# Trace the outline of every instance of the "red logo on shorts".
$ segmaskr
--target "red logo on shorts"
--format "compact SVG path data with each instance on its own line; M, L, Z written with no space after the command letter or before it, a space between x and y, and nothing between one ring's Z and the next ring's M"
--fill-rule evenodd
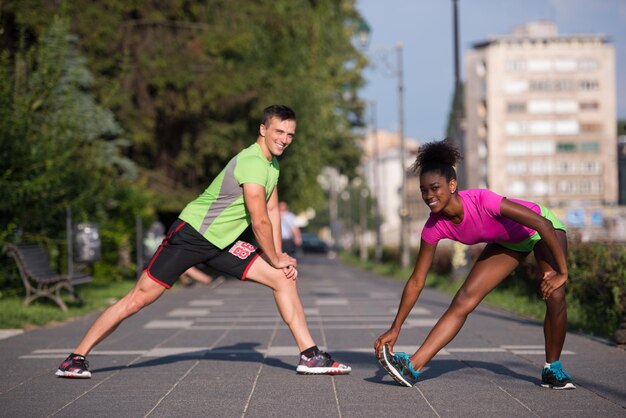
M250 254L255 252L257 248L253 245L244 241L239 240L230 248L229 252L234 255L241 259L247 259L250 255Z

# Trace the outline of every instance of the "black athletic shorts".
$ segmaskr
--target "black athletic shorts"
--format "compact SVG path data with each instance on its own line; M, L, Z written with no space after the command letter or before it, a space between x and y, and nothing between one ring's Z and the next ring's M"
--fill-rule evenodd
M149 277L166 288L170 288L187 269L198 264L203 263L226 274L245 280L248 271L261 252L250 227L232 244L221 250L212 244L191 226L179 219L174 222L145 270Z

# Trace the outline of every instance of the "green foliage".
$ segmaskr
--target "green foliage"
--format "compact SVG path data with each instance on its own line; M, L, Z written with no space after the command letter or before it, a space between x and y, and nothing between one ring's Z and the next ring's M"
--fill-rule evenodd
M64 312L53 302L46 298L37 299L27 306L23 305L23 295L4 291L0 300L0 329L20 328L27 329L31 327L45 325L57 321L62 321L100 309L106 308L112 301L125 295L132 287L134 283L130 281L126 281L118 283L113 283L102 281L96 281L87 285L83 285L77 288L81 297L86 303L80 307L68 294L62 294L69 311Z
M588 243L570 239L568 253L569 278L566 288L568 307L568 321L572 329L576 329L606 337L611 337L624 317L626 310L626 249L623 245L615 243ZM523 296L536 303L542 303L539 293L534 259L531 254L514 273L501 284L498 288L506 289Z
M51 259L58 272L63 269L66 209L71 207L75 223L86 220L99 222L104 236L118 234L117 240L127 240L133 230L135 216L150 217L149 195L131 181L136 175L136 164L121 155L125 144L121 136L122 132L111 111L99 105L90 91L93 78L76 46L77 38L69 33L69 25L66 20L55 18L36 46L26 50L21 50L12 57L3 53L0 65L1 117L0 130L0 194L4 197L0 202L0 246L6 242L25 241L44 242L50 251ZM12 285L20 285L11 263L2 263L7 273L1 276ZM104 247L115 255L119 246Z
M353 0L299 0L251 1L246 0L160 1L151 0L94 2L89 0L76 0L62 10L58 3L8 0L5 5L6 34L14 36L21 30L29 34L28 40L37 39L46 31L46 21L41 16L62 12L71 20L73 31L80 36L80 47L94 75L94 90L100 102L114 111L132 145L128 153L142 168L148 179L147 187L165 197L162 202L170 212L179 210L210 181L232 156L255 139L263 107L273 103L283 103L293 107L298 115L297 137L282 162L281 196L296 210L312 206L319 210L324 197L315 179L322 166L332 165L351 176L361 156L352 128L361 118L363 106L356 93L363 83L360 74L366 60L351 44L357 14Z

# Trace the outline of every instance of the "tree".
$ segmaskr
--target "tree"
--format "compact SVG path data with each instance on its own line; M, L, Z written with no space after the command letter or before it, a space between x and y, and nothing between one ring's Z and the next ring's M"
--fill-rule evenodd
M87 0L76 0L62 10L56 1L23 1L7 0L4 21L13 23L7 33L23 30L37 40L47 23L40 17L53 11L65 13L72 21L72 31L80 36L80 48L87 58L94 75L94 91L99 101L114 112L132 144L127 155L139 164L150 188L164 197L159 206L176 212L203 187L234 154L252 141L257 132L261 110L270 103L284 103L294 108L298 115L297 138L281 165L281 194L296 209L322 205L323 195L315 180L323 165L332 165L351 176L360 159L360 151L352 127L360 118L364 106L356 94L362 83L360 72L366 60L352 45L351 39L358 16L353 0L293 0L253 1L246 0L160 1L151 0L94 2ZM17 37L4 35L5 43Z
M0 236L0 241L10 240L17 229L34 239L41 238L54 239L65 238L65 209L71 207L77 219L108 221L110 209L120 205L119 197L127 193L136 171L135 165L122 155L122 131L111 112L98 104L90 91L93 78L76 46L77 38L69 33L69 25L66 20L55 18L37 46L15 54L13 63L7 54L3 54L0 69L1 112L0 137L1 160L0 165L0 224L7 226ZM135 220L130 215L130 224Z

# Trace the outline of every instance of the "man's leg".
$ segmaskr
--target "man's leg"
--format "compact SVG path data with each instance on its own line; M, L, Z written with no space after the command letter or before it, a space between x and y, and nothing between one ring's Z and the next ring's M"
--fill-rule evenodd
M309 331L300 297L298 293L296 280L287 278L283 270L272 267L262 257L256 257L246 274L246 279L258 282L272 288L279 312L292 333L300 351L300 359L296 371L300 374L311 374L316 375L323 374L334 375L350 373L351 367L336 361L327 353L319 350L314 341Z
M104 311L91 326L73 353L70 354L61 364L55 374L60 377L79 378L90 378L91 374L88 368L88 363L85 358L93 348L96 345L114 331L122 321L158 299L165 289L163 285L157 283L148 277L147 273L144 272L133 289L128 294Z
M297 281L286 278L282 270L271 267L262 257L257 257L248 271L246 279L254 281L270 287L273 291L276 304L279 312L282 318L289 328L296 342L300 351L302 351L315 345L315 343L309 331L300 297L297 288Z
M113 332L123 320L134 314L146 306L152 303L162 295L166 288L148 277L147 273L144 271L135 286L128 294L105 310L92 325L85 335L83 339L73 352L86 357L96 344L97 344Z

